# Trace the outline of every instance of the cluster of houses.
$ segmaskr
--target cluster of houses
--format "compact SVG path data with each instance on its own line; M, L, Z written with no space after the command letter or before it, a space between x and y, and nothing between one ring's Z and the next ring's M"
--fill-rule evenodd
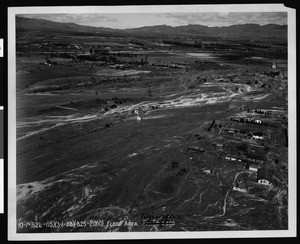
M81 48L78 44L66 42L53 41L55 42L51 42L33 43L29 44L27 43L19 45L17 45L17 47L24 48L32 47L38 49L38 50L43 49L49 50L54 49L71 49L80 50Z
M254 156L254 155L250 156L246 156L244 155L240 157L235 156L231 155L229 155L225 156L226 161L227 160L246 163L245 169L251 172L256 174L256 182L261 185L268 186L272 186L272 178L270 172L265 168L260 168L260 166L258 166L265 162L264 161L263 156L258 155ZM247 192L248 190L244 183L240 182L238 182L233 188L233 190L241 192Z
M251 165L249 164L254 163L259 164L264 162L264 157L259 155L253 155L247 156L245 155L237 156L233 154L227 154L225 157L226 160L241 162L244 162L248 164L246 165Z
M245 163L245 168L249 173L256 174L256 182L260 185L271 187L272 185L272 176L270 172L267 168L259 166L264 164L265 160L263 155L257 153L255 154L246 154L248 155L238 153L238 150L230 150L230 153L229 153L224 157L226 160L238 162ZM233 187L233 190L245 193L248 192L248 188L246 184L242 181L238 181ZM205 149L194 145L188 147L188 150L200 153L204 153ZM206 175L209 175L213 174L213 170L205 168L202 169L202 173ZM224 145L220 144L214 144L215 147L220 148L224 148Z
M217 141L213 144L213 148L219 152L219 156L224 159L233 163L239 164L243 164L246 172L256 178L255 182L260 185L267 187L272 187L272 175L266 167L265 163L266 148L258 145L250 145L247 143L243 144L239 143L234 147L235 142L224 145L221 141ZM240 133L250 136L254 139L258 139L260 140L264 139L264 134L261 132L250 132L236 129L232 128L225 128L220 124L216 124L214 119L210 126L208 132L211 128L215 128L214 132L223 132L228 133L232 135L236 135ZM247 181L240 180L234 184L232 190L244 193L247 193L249 189ZM197 145L191 145L188 147L188 151L204 154L206 152L205 148L201 147ZM209 175L213 174L213 170L205 168L202 168L202 173L205 175ZM199 137L200 135L196 133L195 137Z
M263 166L265 163L265 155L260 147L250 148L245 148L244 153L239 150L242 150L236 147L232 147L232 144L227 153L222 157L226 160L238 163L242 163L245 164L245 168L249 173L256 174L256 182L261 185L268 186L272 186L272 176L268 170ZM247 188L244 183L238 182L233 188L233 190L243 192L247 192ZM250 149L251 153L249 151Z
M259 131L257 132L252 132L245 130L241 129L241 130L233 128L228 128L220 127L217 129L217 133L226 133L226 134L238 137L250 139L260 140L264 140L265 138L265 137L264 133ZM218 127L218 125L217 125L214 127Z
M276 124L264 121L260 120L262 119L249 118L245 117L240 117L240 116L238 117L230 117L230 121L233 121L243 123L247 123L259 125L264 126L277 127L277 125Z
M272 178L270 173L267 169L263 168L258 168L256 167L252 169L256 172L256 182L261 185L265 186L270 187L273 185L272 182ZM232 189L235 191L246 193L248 192L248 189L247 184L246 184L242 181L238 181L233 187Z
M249 173L251 172L255 174L256 174L256 182L261 185L270 187L271 185L272 187L272 177L269 171L266 168L262 168L258 165L262 165L265 161L263 155L257 154L241 155L237 155L239 154L237 150L230 150L230 153L224 156L226 160L238 162L245 163L245 168ZM248 191L248 188L244 182L240 181L233 186L233 190L245 193ZM204 153L205 149L202 148L197 146L189 146L188 150L200 153ZM203 168L202 173L206 175L210 175L214 173L211 169ZM214 144L215 147L220 148L225 147L221 144Z

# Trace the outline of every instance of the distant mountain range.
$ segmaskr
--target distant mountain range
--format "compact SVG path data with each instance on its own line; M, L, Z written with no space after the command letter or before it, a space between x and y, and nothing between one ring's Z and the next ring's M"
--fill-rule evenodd
M173 27L165 25L149 26L122 30L120 29L115 29L100 27L85 26L72 23L60 23L47 20L26 18L16 16L16 27L17 31L63 32L67 33L71 32L101 34L110 34L114 33L119 34L145 35L168 36L190 35L199 36L209 36L229 38L252 38L250 39L264 38L282 40L287 40L287 25L268 24L263 26L256 24L233 25L225 27L210 27L202 25L190 25Z

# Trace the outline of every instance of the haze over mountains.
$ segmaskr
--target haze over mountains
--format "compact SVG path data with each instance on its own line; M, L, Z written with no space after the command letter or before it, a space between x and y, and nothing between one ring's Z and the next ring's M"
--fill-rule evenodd
M99 34L108 34L113 33L139 35L159 35L163 36L168 35L182 35L211 36L231 38L250 38L254 39L261 38L266 38L282 40L287 40L287 25L268 24L263 26L256 24L233 25L224 27L210 27L202 25L190 25L173 27L165 25L150 26L128 29L115 29L80 25L73 23L62 23L41 19L35 19L20 17L16 16L16 25L17 31L36 31L45 32L43 31L52 32L66 32L64 33L77 32Z

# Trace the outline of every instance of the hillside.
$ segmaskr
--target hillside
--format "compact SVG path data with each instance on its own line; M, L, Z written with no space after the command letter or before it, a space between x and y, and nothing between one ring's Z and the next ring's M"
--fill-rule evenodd
M41 19L35 19L20 17L16 16L16 27L17 31L38 31L42 32L46 31L61 32L84 32L88 33L107 32L112 32L115 30L107 28L80 25L72 23L62 23Z

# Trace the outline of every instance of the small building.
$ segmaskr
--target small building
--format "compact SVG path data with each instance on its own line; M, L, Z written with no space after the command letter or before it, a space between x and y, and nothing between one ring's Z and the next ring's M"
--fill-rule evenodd
M259 169L258 168L257 175L257 180L258 184L260 184L266 186L272 186L271 177L268 170L263 168Z
M272 186L272 183L268 180L264 179L260 179L259 181L258 179L258 183L262 185L268 186Z
M235 186L233 186L233 190L236 191L246 193L248 190L246 186L243 182L237 182Z
M256 139L260 139L260 140L264 139L264 136L262 132L256 132L254 133L253 134L253 138Z
M197 152L204 153L205 151L206 150L197 146L189 146L188 150L196 151Z
M259 167L256 165L251 164L247 164L246 167L246 169L253 172L257 172Z

